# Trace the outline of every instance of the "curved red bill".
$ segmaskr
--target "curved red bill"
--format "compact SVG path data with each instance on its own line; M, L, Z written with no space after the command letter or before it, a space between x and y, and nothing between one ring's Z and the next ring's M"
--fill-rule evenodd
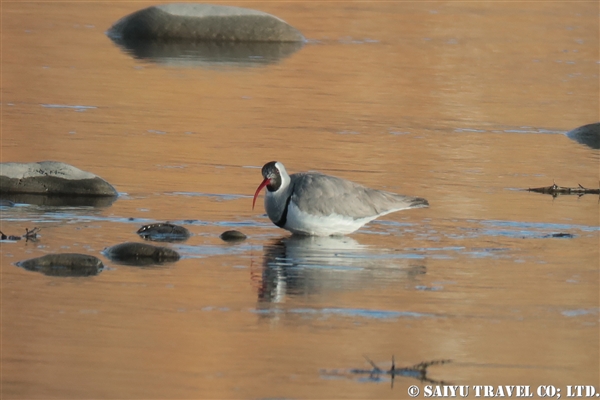
M256 191L254 195L252 209L254 209L256 199L258 195L263 188L270 183L270 179L269 178L265 178L261 184L259 186Z

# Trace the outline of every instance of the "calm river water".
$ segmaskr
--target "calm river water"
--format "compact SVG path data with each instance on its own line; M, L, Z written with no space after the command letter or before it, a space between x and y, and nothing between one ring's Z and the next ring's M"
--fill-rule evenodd
M599 2L227 2L277 15L302 31L309 41L302 47L259 57L216 56L179 58L127 52L111 42L104 32L120 17L156 2L2 2L1 162L62 161L105 178L121 193L113 204L102 207L58 207L21 204L1 210L1 231L18 235L35 226L42 228L39 241L1 242L2 399L159 398L405 398L410 384L423 389L427 382L404 376L372 376L352 370L372 368L365 356L383 369L415 365L423 361L452 360L429 368L426 378L458 385L531 385L553 385L565 394L567 385L599 385L599 196L550 196L519 190L548 185L599 187L599 151L569 139L564 132L599 120ZM272 159L282 161L290 172L318 170L377 188L427 198L432 207L390 214L345 238L295 239L269 222L260 203L253 212L251 196L262 179L259 168ZM168 221L184 225L194 234L184 243L168 244L184 256L176 263L143 268L114 264L100 253L105 247L127 241L143 241L134 232L145 223ZM16 267L17 261L56 252L78 252L100 257L108 268L93 277L52 277ZM218 238L227 229L240 229L249 239L233 246Z

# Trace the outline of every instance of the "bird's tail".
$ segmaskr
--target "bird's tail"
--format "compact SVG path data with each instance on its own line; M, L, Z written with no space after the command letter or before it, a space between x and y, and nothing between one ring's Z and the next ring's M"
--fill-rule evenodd
M429 202L424 198L415 197L413 198L412 199L409 208L422 208L429 207Z

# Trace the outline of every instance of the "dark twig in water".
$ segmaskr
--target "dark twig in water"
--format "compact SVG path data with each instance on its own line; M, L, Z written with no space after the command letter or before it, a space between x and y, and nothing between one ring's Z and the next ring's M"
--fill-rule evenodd
M0 236L1 240L10 240L12 241L21 240L21 237L19 236L11 235L7 235L0 231Z
M0 240L8 240L15 241L20 240L25 237L26 241L32 240L33 241L37 240L38 234L37 236L38 232L42 229L35 227L30 231L28 228L24 228L26 229L26 233L24 235L20 236L11 235L7 235L0 231Z
M395 357L396 356L392 355L392 365L390 370L392 378L391 381L391 387L393 390L394 379L393 379L395 375L396 371L395 366Z
M30 231L28 228L24 228L26 229L26 233L23 237L27 240L26 241L30 240L34 241L36 240L38 236L38 232L40 232L41 228L35 227Z
M379 372L377 373L383 372L376 364L365 355L362 356L372 365L374 369L372 370L375 372Z
M600 194L600 189L594 189L586 188L580 184L578 184L578 187L565 187L559 186L554 183L552 184L554 185L545 187L531 188L527 189L528 191L533 192L545 194L549 194L555 197L559 195L577 195L581 196L585 194Z
M410 367L400 368L396 368L394 355L392 358L392 367L388 370L384 370L380 368L371 360L364 354L364 358L370 363L373 368L369 370L355 369L349 371L354 374L369 374L370 379L375 380L379 378L379 375L391 375L391 386L393 389L394 379L397 376L412 377L418 379L422 382L426 382L434 384L447 384L447 382L431 379L427 377L427 370L430 366L446 364L452 361L450 360L436 360L418 363Z

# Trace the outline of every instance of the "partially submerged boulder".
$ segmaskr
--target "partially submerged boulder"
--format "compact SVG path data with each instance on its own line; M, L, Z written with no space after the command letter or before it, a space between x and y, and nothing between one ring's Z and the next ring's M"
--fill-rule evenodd
M591 124L585 125L574 129L566 133L568 137L578 142L594 149L600 149L600 123L593 123Z
M119 20L111 27L107 33L113 40L129 41L134 40L178 40L201 41L229 41L240 42L244 41L267 42L304 42L304 36L296 29L281 19L270 14L255 10L236 7L205 4L183 3L173 3L164 5L152 6L135 12Z
M29 163L0 163L0 191L5 195L11 193L19 193L53 195L84 196L97 196L116 197L118 193L113 186L101 178L89 172L84 171L68 164L52 161Z
M57 254L50 254L43 256L18 262L16 265L27 270L41 273L50 276L73 277L80 277L91 276L99 274L104 268L102 261L96 257L90 255L74 253L59 253Z
M142 266L178 261L180 257L179 253L169 248L165 247L154 246L149 244L133 242L127 242L104 249L103 253L106 257L115 262L127 265Z

